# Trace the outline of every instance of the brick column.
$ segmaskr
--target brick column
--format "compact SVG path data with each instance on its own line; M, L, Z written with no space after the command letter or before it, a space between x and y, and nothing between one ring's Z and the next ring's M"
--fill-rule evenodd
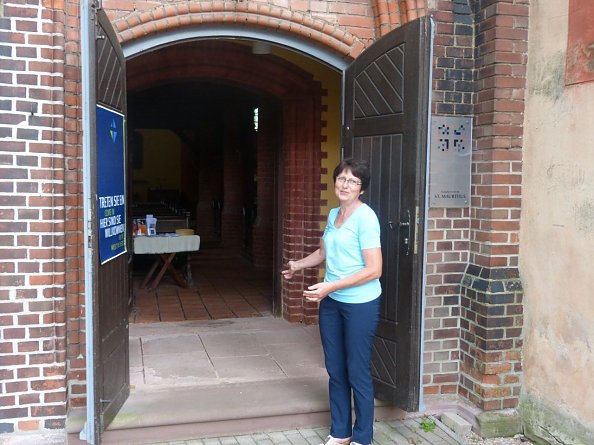
M283 200L284 208L282 223L283 264L292 259L298 259L318 249L321 235L320 222L321 128L321 99L318 95L289 99L284 103L283 120L284 137L283 146ZM319 269L308 269L297 275L289 282L283 282L283 316L291 322L302 321L309 324L317 321L318 312L317 304L305 301L303 297L303 288L319 280Z
M517 407L520 392L522 332L522 288L518 271L519 233L521 203L523 115L526 75L528 18L528 1L485 1L477 3L476 42L476 88L473 161L472 170L472 193L470 243L470 258L463 280L461 306L461 372L460 393L484 410L490 411ZM513 432L519 426L513 421L509 431L495 431L495 433ZM489 435L488 427L480 426L485 434Z

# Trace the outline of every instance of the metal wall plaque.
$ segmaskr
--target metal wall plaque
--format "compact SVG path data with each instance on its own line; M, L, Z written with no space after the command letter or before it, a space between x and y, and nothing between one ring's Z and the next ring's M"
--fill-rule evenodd
M472 141L472 117L433 116L431 122L429 191L430 195L429 207L451 207L456 208L470 206L471 167Z

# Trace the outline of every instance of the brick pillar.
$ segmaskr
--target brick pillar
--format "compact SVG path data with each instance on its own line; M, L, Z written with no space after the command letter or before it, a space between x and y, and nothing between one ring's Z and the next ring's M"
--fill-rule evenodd
M460 393L484 410L490 411L516 407L519 399L521 375L522 318L522 287L518 270L519 234L521 202L523 114L526 76L528 9L527 2L517 2L484 0L477 3L476 44L476 89L474 135L475 147L473 152L470 257L463 280L461 306L461 372Z
M275 153L279 144L278 137L279 133L278 110L270 106L262 106L259 110L259 129L257 137L257 217L253 226L252 254L253 264L257 267L271 267L273 254L273 228L275 192Z
M285 101L283 113L283 145L284 151L282 159L283 165L283 202L284 206L282 220L283 264L292 259L298 259L318 249L322 233L320 229L321 125L321 95L317 95L295 98ZM283 317L292 322L301 321L312 323L317 321L318 311L317 304L305 301L303 297L304 287L319 281L319 269L308 269L297 275L289 282L283 281Z

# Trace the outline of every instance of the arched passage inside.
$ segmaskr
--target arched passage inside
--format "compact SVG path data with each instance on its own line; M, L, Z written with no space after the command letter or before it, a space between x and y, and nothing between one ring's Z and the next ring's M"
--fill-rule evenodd
M313 308L307 309L300 294L278 280L284 258L301 256L318 244L322 209L327 203L321 198L324 174L323 159L328 158L328 131L337 132L339 103L331 103L332 115L328 116L328 81L333 89L339 88L340 73L310 61L303 67L299 65L306 58L297 56L292 60L268 49L263 54L249 41L201 40L174 44L131 58L127 64L128 110L132 147L131 194L132 208L144 213L147 203L165 203L189 212L193 226L201 237L203 247L197 256L198 260L217 248L225 257L236 256L246 259L268 279L268 290L264 292L269 301L269 308L255 312L272 312L291 321L314 322L316 316ZM338 145L333 140L330 158L338 156ZM188 309L184 314L186 319L194 318ZM311 274L303 279L312 281L318 278ZM227 316L241 316L241 311L235 315L227 311ZM196 316L204 317L204 310Z

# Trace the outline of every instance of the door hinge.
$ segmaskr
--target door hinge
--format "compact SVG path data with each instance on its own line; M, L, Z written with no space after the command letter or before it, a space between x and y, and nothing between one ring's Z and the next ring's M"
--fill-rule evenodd
M415 217L414 236L414 240L413 253L415 256L418 252L418 238L420 219L420 209L418 205L417 205L415 209Z
M87 234L88 232L87 241L87 246L88 248L92 248L92 241L93 237L92 233L93 223L90 219L88 220L87 221Z

